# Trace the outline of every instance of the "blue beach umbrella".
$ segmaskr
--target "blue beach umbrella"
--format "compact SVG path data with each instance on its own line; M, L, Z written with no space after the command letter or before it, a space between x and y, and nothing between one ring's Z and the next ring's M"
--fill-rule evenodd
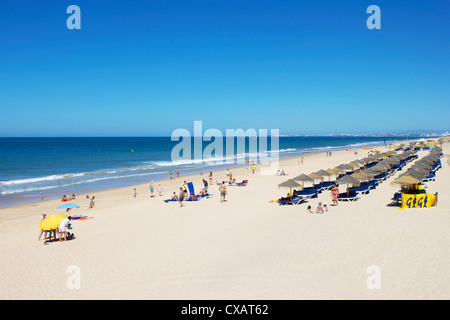
M76 204L71 203L67 203L62 205L56 208L60 209L65 209L80 208L80 206Z

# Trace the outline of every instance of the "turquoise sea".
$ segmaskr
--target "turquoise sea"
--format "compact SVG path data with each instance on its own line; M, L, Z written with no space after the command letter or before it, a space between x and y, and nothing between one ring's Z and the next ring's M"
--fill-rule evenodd
M175 174L178 169L181 175L203 172L222 167L229 167L233 165L213 163L207 159L180 159L172 161L171 155L172 149L180 142L172 141L170 137L114 137L98 138L75 137L77 138L0 138L0 207L4 207L37 201L42 191L45 199L58 198L64 194L85 193L110 188L129 186L168 178L170 173ZM280 137L278 149L280 158L295 156L307 153L330 151L369 146L383 146L394 141L403 141L407 138L394 137L335 136L294 136L290 137ZM233 155L235 163L256 155L250 154L247 142L245 152L234 151ZM210 142L203 142L202 151L206 148ZM270 137L268 143L269 152L274 150L270 150Z

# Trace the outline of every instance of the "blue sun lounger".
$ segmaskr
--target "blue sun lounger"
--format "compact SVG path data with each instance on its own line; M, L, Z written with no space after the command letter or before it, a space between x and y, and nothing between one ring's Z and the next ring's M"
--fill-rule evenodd
M317 198L318 196L318 189L314 189L310 188L312 189L307 189L296 191L295 191L298 197L299 196L303 197L306 199L313 198Z
M306 199L302 197L294 197L291 199L286 199L280 200L278 201L279 205L298 205L302 203L306 202Z
M360 198L360 195L355 192L352 192L347 195L347 192L343 193L340 193L338 196L338 201L346 201L353 202Z

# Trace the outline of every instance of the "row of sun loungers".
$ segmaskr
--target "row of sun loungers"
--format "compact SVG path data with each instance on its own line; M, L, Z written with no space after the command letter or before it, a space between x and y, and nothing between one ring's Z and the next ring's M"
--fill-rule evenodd
M343 192L338 195L338 201L345 201L352 202L358 200L363 195L368 194L370 190L374 189L382 182L403 168L408 163L418 158L416 154L412 154L405 159L402 159L398 164L393 165L389 173L382 173L376 176L370 181L363 182L357 187L348 188L348 191ZM288 197L279 199L278 202L281 205L298 205L306 202L312 198L317 198L319 193L330 190L334 183L338 186L340 185L337 181L326 181L307 188L294 192L295 196L291 198ZM376 163L366 166L366 168L373 167ZM346 173L348 175L353 174L354 171Z

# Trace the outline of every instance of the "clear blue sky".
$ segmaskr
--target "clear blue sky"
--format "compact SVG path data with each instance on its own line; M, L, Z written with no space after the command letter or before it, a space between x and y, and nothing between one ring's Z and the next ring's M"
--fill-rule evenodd
M27 1L16 0L0 2L0 136L101 136L168 135L177 127L192 130L193 120L202 120L204 128L280 129L281 134L374 133L402 132L412 130L448 130L450 115L450 1L375 1L223 0L219 1L203 0L88 1L84 0ZM371 3L381 7L381 30L370 30L366 28L367 8ZM71 3L81 7L81 30L68 30L66 9Z

